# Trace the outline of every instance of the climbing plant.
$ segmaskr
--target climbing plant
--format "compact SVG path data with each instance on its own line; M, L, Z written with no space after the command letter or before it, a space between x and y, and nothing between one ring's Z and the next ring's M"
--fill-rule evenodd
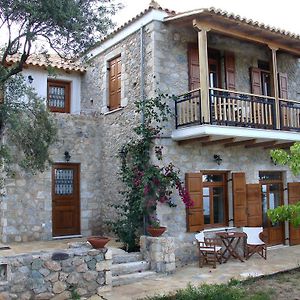
M288 166L294 175L296 176L300 174L300 143L296 142L290 148L289 152L282 149L271 150L271 157L274 163ZM298 227L300 224L300 194L299 197L299 202L295 204L291 204L279 206L274 209L268 209L267 214L272 223L288 221L295 227Z
M136 108L136 112L142 116L142 120L140 124L134 128L135 137L123 145L119 154L121 161L121 167L120 178L124 184L125 188L121 193L124 199L124 203L114 206L117 210L119 217L116 221L111 223L113 230L124 244L127 251L132 251L136 249L138 242L138 238L143 231L145 221L149 223L152 219L157 227L156 209L158 203L165 203L172 207L176 206L171 200L172 191L176 188L180 196L186 207L191 207L193 203L187 191L183 185L179 177L179 170L172 163L163 165L163 146L154 145L153 138L159 138L164 126L172 114L167 102L175 97L164 94L159 94L158 96L142 101L135 102ZM159 166L154 163L152 158L156 158L163 166Z

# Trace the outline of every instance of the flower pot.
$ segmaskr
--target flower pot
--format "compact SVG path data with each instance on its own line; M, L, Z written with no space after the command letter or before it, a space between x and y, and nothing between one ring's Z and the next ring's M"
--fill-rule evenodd
M153 237L158 237L162 235L166 230L166 227L153 227L149 226L148 228L147 226L147 230L149 234Z
M92 246L93 248L98 249L104 248L104 247L110 240L111 239L107 237L97 236L90 236L92 237L88 237L87 240Z

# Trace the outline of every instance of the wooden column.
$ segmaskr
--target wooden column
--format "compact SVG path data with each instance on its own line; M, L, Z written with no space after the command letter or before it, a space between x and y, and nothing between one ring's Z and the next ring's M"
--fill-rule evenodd
M201 108L202 112L203 120L206 124L210 122L210 117L209 94L209 82L208 65L208 61L207 38L207 33L210 29L203 27L199 26L198 22L195 19L193 23L195 25L194 26L198 32L198 37L199 59L200 82L201 96Z
M273 83L273 87L275 102L275 110L276 124L276 128L279 129L280 129L280 117L279 98L278 79L277 59L276 51L279 49L269 45L270 50L271 48L272 60L272 73Z

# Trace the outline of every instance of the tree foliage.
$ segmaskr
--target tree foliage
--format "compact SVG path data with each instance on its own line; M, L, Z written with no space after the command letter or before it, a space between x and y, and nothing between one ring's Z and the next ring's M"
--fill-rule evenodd
M177 206L171 200L172 191L176 188L182 200L187 207L193 206L193 203L188 193L181 183L179 176L179 170L171 163L163 165L163 147L153 145L153 137L159 137L163 128L162 124L167 121L171 113L167 101L174 98L164 94L161 94L156 97L141 101L136 101L136 112L143 116L143 120L134 130L137 136L122 146L120 153L121 163L121 171L120 175L125 187L124 191L121 192L124 202L115 206L118 210L119 218L114 222L110 222L114 231L125 245L127 250L131 251L135 250L138 243L138 238L142 231L145 219L151 224L159 227L159 221L156 216L156 208L158 203L167 203L171 206ZM156 159L161 162L162 167L154 164L150 154L153 147Z
M0 84L5 82L9 77L20 72L31 52L34 45L43 43L48 43L51 48L60 55L72 59L77 58L79 54L95 44L113 25L110 16L116 12L116 5L109 0L4 0L0 0L0 29L7 31L7 39L0 42L5 43L0 65L5 66L8 57L15 54L20 54L20 62L9 68L0 69Z
M294 143L290 148L290 152L280 149L271 150L271 156L274 162L274 163L287 166L290 168L294 175L299 175L300 173L300 142L299 142Z
M1 141L0 152L0 172L9 171L11 163L16 163L30 172L43 171L49 158L49 146L55 141L56 129L54 122L45 105L45 99L41 99L33 90L26 85L24 79L20 74L30 54L34 51L44 54L46 59L50 57L48 53L50 47L63 58L77 59L80 53L85 51L103 36L113 25L111 18L118 6L113 1L105 0L0 0L0 129L0 137ZM18 56L17 63L9 64L10 56Z
M300 202L297 202L299 203L286 205L279 206L274 209L268 209L267 214L270 219L272 223L282 222L287 221L291 223L294 227L299 227L300 223Z

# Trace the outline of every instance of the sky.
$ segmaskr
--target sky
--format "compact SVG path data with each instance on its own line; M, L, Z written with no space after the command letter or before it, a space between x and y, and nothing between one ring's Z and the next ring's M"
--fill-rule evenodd
M222 9L247 18L290 31L294 33L300 34L300 0L230 0L157 0L161 7L175 10L177 12L181 12L194 9L214 7ZM136 15L148 7L150 0L118 0L125 6L122 10L118 12L114 19L120 25Z

